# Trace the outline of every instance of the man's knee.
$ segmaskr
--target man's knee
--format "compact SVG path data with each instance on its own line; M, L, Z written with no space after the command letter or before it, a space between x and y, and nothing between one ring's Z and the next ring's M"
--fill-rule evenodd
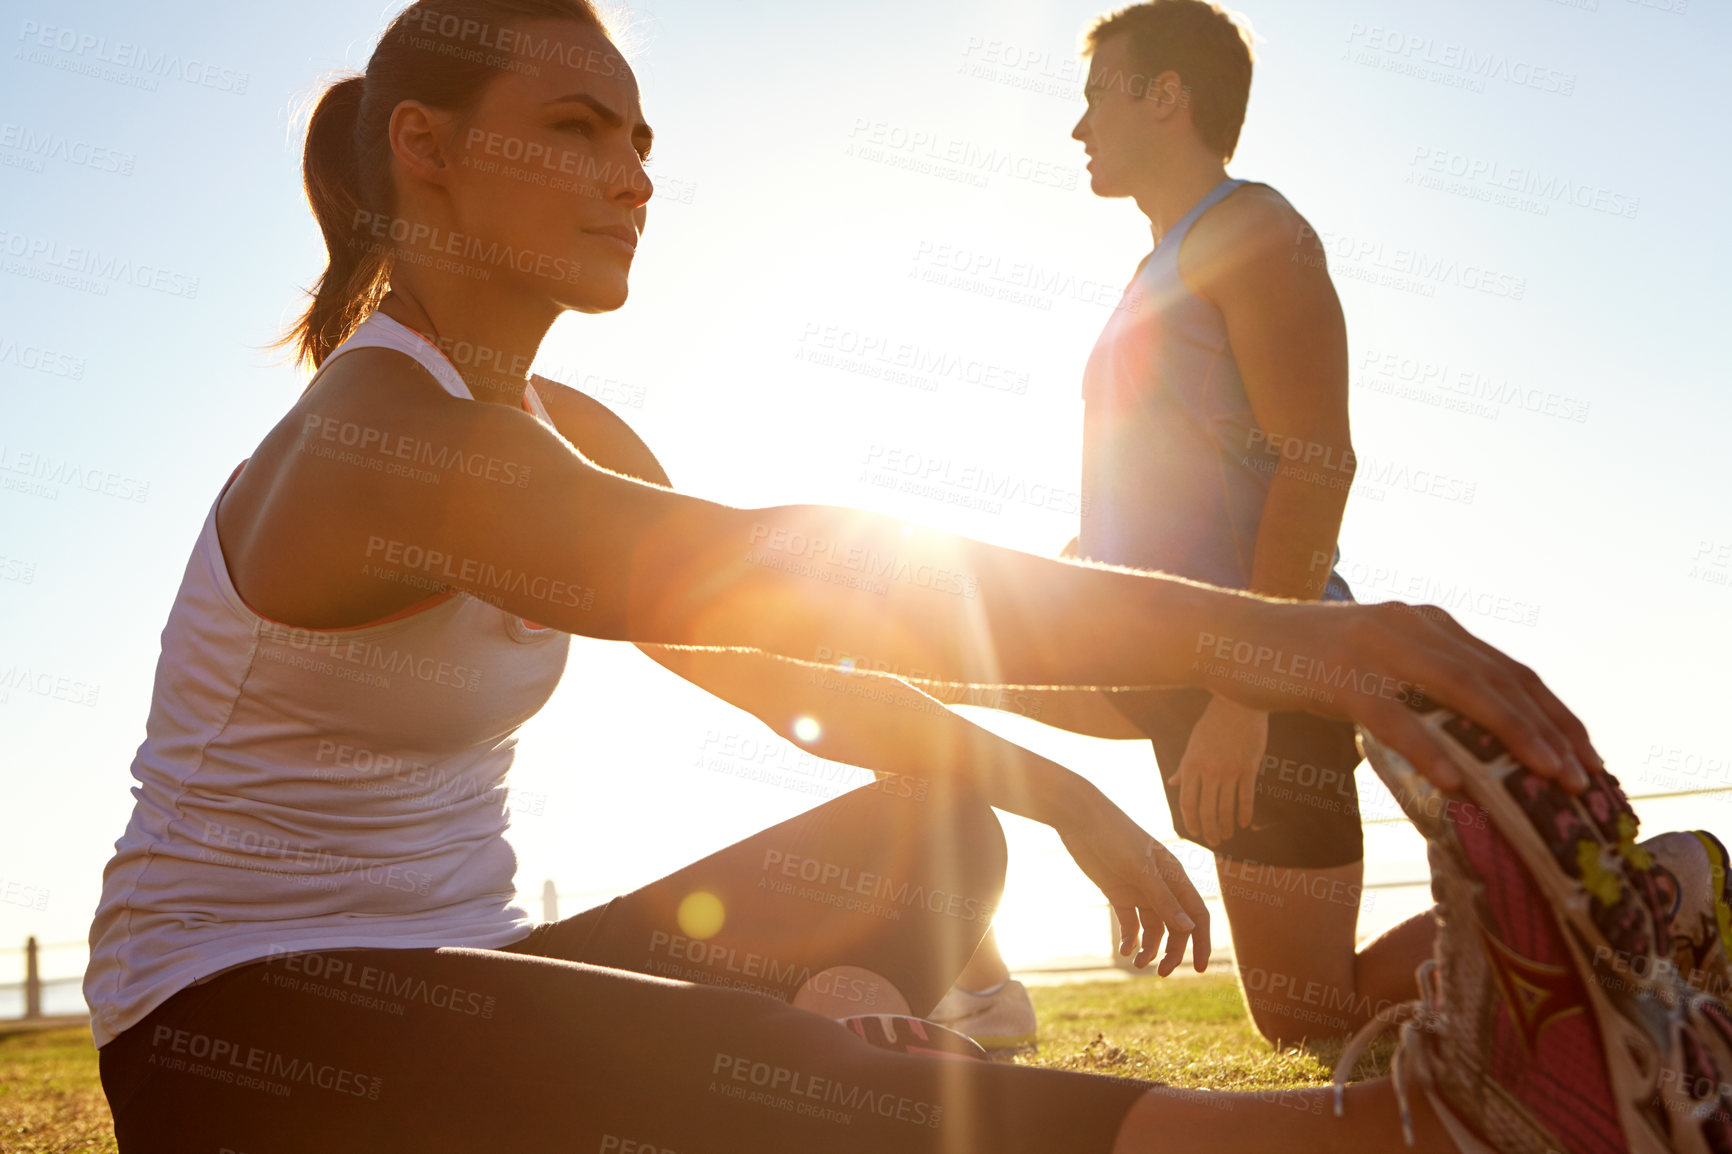
M1309 1041L1332 1040L1350 1035L1352 1031L1345 1029L1330 1029L1316 1024L1297 1021L1283 1015L1271 1014L1258 1015L1254 1013L1252 1017L1253 1026L1264 1040L1276 1047L1288 1048L1302 1045Z
M1266 967L1241 963L1239 967L1240 986L1253 1024L1260 1035L1275 1045L1293 1045L1304 1041L1339 1038L1352 1034L1364 1023L1369 1007L1357 991L1350 975L1330 975L1296 966Z

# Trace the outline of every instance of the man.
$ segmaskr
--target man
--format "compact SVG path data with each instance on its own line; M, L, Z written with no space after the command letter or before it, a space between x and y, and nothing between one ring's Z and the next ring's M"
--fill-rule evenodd
M1084 524L1076 549L1093 560L1168 571L1214 584L1303 599L1348 600L1349 591L1330 565L1352 475L1344 320L1314 231L1273 188L1226 179L1248 100L1253 58L1245 35L1219 8L1202 0L1154 0L1103 19L1091 30L1087 112L1072 133L1089 152L1092 189L1100 196L1131 196L1150 221L1155 243L1094 351L1085 373ZM1050 723L1100 737L1152 738L1180 836L1214 847L1236 955L1253 1019L1272 1041L1345 1034L1414 995L1414 968L1433 956L1434 918L1422 913L1356 953L1355 934L1363 874L1363 841L1353 775L1359 759L1351 726L1299 713L1265 715L1195 691L1018 693L1004 699ZM866 674L878 692L857 696L813 675L731 655L667 652L656 660L784 733L789 717L823 717L822 736L796 739L817 754L903 777L958 762L1010 797L1066 771L971 724L892 676ZM989 937L932 1015L992 1049L1013 1049L1034 1042L1034 1010ZM1688 943L1705 957L1719 942L1695 924L1725 903L1702 838L1680 837L1679 868L1692 879ZM624 472L666 481L652 462L597 458ZM1087 872L1093 855L1066 841Z
M1206 0L1151 0L1098 20L1088 35L1087 110L1071 134L1084 145L1095 195L1132 198L1149 221L1155 243L1099 339L1084 373L1084 522L1075 549L1084 557L1302 600L1347 600L1351 593L1330 566L1353 474L1345 322L1315 232L1278 191L1227 177L1248 104L1253 61L1248 32ZM1299 713L1267 715L1197 690L1114 693L1110 701L1135 730L1096 721L1097 731L1152 739L1179 835L1213 848L1242 982L1256 1027L1273 1041L1352 1032L1377 1008L1412 996L1414 967L1431 954L1435 923L1427 912L1356 952L1355 933L1363 876L1363 839L1353 774L1359 758L1350 726ZM1273 995L1270 990L1324 991L1322 1015L1313 999Z
M1351 598L1331 564L1352 476L1345 324L1315 232L1275 189L1226 177L1247 108L1253 63L1248 34L1217 5L1201 0L1151 0L1100 19L1088 33L1087 110L1072 132L1088 153L1092 190L1101 197L1130 197L1149 220L1154 242L1093 350L1084 373L1083 526L1071 549L1094 561L1165 571L1223 586L1306 600ZM1431 955L1435 923L1427 912L1356 953L1355 936L1363 875L1363 839L1353 774L1359 758L1351 726L1299 713L1266 715L1198 690L1042 695L1039 719L1095 736L1152 740L1179 835L1213 849L1247 1003L1259 1031L1274 1041L1354 1032L1377 1009L1411 998L1414 967ZM1007 976L989 939L934 1016L968 1030L974 1021L1033 1020L1024 991ZM1270 989L1319 992L1326 1014L1312 1000L1271 995Z
M1304 600L1349 600L1352 594L1332 566L1354 468L1348 417L1348 361L1344 319L1316 233L1278 191L1226 177L1247 109L1253 65L1249 35L1217 5L1201 0L1151 0L1103 17L1088 33L1087 110L1072 132L1088 154L1092 190L1101 197L1131 197L1149 221L1154 242L1089 357L1084 376L1083 526L1071 549L1090 560L1169 572L1218 585ZM1347 1034L1413 996L1415 968L1432 957L1437 924L1428 910L1357 950L1356 931L1363 880L1363 834L1353 775L1360 758L1351 726L1300 713L1264 714L1197 690L1032 694L1041 721L1097 737L1152 740L1178 835L1213 849L1245 999L1258 1030L1274 1042ZM1712 834L1667 833L1644 844L1671 904L1674 958L1697 985L1723 995L1732 976L1717 918L1727 906L1726 853ZM977 986L1008 978L989 938L934 1015L968 1031L974 1021L1033 1020L1020 984ZM1198 660L1213 659L1200 637Z

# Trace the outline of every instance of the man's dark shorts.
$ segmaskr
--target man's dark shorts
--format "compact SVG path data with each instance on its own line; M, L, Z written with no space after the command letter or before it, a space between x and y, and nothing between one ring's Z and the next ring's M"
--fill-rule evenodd
M1363 861L1363 835L1354 772L1360 760L1352 724L1298 712L1271 713L1267 745L1256 787L1251 828L1240 828L1230 839L1209 848L1232 859L1285 868L1321 869ZM1182 838L1202 845L1200 832L1187 829L1180 806L1178 785L1170 780L1177 773L1193 728L1212 696L1207 690L1189 688L1109 694L1114 706L1151 739L1171 810L1175 832Z

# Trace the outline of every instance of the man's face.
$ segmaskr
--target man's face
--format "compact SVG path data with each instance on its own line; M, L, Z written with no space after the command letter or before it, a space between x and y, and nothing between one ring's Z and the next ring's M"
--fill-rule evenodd
M1088 106L1071 135L1085 145L1093 193L1103 197L1131 196L1140 182L1158 174L1164 131L1181 98L1178 74L1169 71L1152 78L1138 72L1130 58L1128 37L1110 37L1096 47L1084 91Z

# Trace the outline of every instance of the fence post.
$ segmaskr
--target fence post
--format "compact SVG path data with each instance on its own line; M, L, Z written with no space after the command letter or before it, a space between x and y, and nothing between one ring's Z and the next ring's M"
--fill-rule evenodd
M37 1019L41 1017L41 986L38 961L38 943L34 936L27 937L26 950L25 1004L24 1019Z
M549 878L544 883L542 894L542 902L544 909L543 921L547 923L558 922L558 902L555 883Z

